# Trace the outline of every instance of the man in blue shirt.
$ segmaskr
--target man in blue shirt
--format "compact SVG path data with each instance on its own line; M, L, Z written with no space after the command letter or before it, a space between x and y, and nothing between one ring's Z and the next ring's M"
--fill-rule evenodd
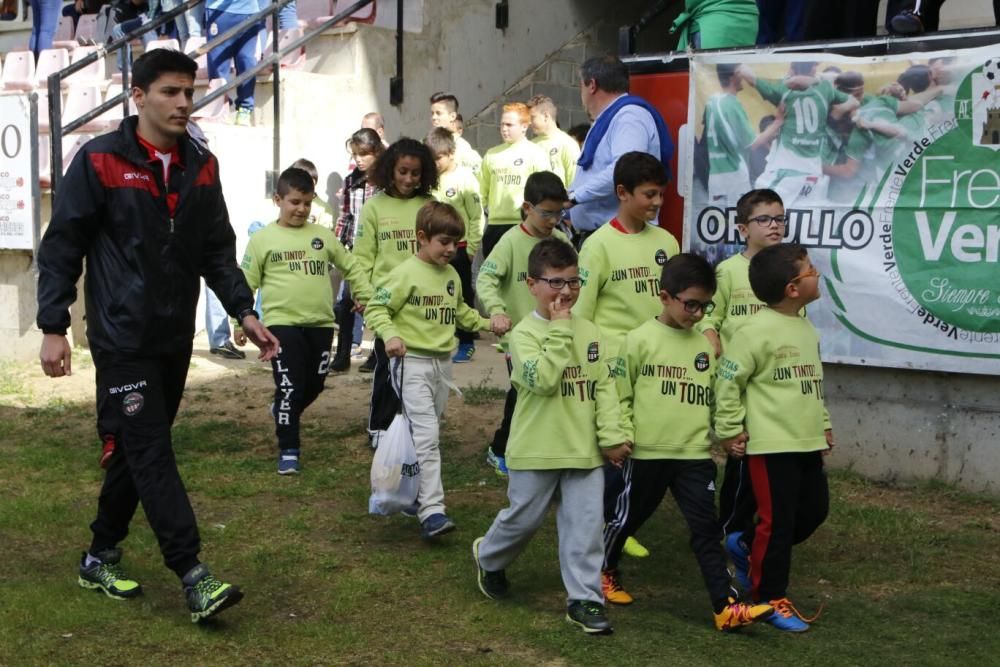
M618 206L613 180L613 173L616 162L623 154L633 151L646 152L658 158L666 165L672 155L673 145L663 120L658 111L641 98L628 95L629 75L626 65L611 54L588 59L581 67L581 99L584 107L594 122L585 141L575 177L568 191L572 201L571 218L577 243L615 216Z

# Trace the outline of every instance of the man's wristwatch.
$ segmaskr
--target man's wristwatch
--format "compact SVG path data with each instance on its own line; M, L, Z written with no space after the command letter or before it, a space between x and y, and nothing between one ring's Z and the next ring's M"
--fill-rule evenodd
M248 316L254 316L259 321L260 317L256 310L252 308L248 308L241 311L237 314L236 318L239 325L242 329L244 319Z

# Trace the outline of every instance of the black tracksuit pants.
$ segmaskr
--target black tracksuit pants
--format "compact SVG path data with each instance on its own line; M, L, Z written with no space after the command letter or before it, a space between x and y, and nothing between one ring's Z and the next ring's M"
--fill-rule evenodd
M614 517L606 524L604 532L605 552L605 569L617 568L626 539L635 533L660 505L669 488L690 530L690 545L698 563L714 609L717 613L727 604L729 596L735 596L727 569L715 508L715 488L716 466L711 459L691 460L668 459L656 460L627 459L622 468L624 487L615 505L617 509Z
M736 532L746 533L752 529L757 508L751 483L749 469L746 457L737 458L730 456L726 460L723 483L720 490L719 505L719 515L723 534L727 535Z
M370 432L387 430L400 408L400 398L391 385L390 372L390 360L385 351L385 342L380 338L375 338L373 347L375 358L375 367L374 371L368 428Z
M752 532L745 533L745 540L751 551L750 563L751 595L753 600L769 601L786 597L790 571L792 546L806 540L825 521L829 507L829 494L822 453L815 452L750 455L747 459L759 520Z
M517 392L512 383L505 397L503 417L500 425L495 432L490 448L496 456L505 457L506 449L509 437L513 413L516 406ZM509 352L506 356L506 363L509 379L512 373L512 362Z
M484 229L482 244L483 258L488 258L493 249L505 233L514 227L514 225L487 224Z
M330 353L333 335L333 327L311 327L272 325L269 330L278 338L280 345L278 354L272 361L272 371L275 385L274 404L275 431L280 450L300 449L300 418L305 409L312 404L323 390L330 363Z
M89 550L91 554L116 546L127 536L130 522L140 502L159 544L166 565L180 577L199 564L200 539L193 510L177 468L171 441L171 428L181 401L191 356L191 347L173 353L154 356L137 356L96 349L92 350L96 372L99 428L111 431L118 444L108 464L98 502L97 517L91 525L93 539Z
M457 248L450 264L454 267L460 278L464 302L471 308L475 309L475 290L472 281L472 264L464 244ZM464 330L456 327L456 336L460 344L473 344L476 338L476 333Z

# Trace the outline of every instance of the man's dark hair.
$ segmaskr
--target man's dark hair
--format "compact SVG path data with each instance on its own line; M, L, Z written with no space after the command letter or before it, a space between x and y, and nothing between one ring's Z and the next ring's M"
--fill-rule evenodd
M721 86L725 88L729 86L734 75L737 65L728 63L721 63L716 66L717 76Z
M670 258L663 267L660 278L660 289L675 297L686 289L693 287L702 288L713 295L717 288L717 282L715 272L709 262L701 256L690 253L681 253Z
M399 159L406 157L415 157L421 162L421 178L419 186L415 190L414 196L428 196L438 186L438 173L435 162L429 148L422 143L412 138L404 137L390 145L388 149L378 157L368 176L369 182L388 193L392 191L394 180L393 176L394 168Z
M545 271L550 268L558 270L578 266L578 255L572 246L561 239L551 237L539 241L529 253L528 262L528 275L536 279L542 277Z
M428 134L424 141L435 157L452 154L456 153L456 146L454 134L446 128L437 127L431 130Z
M749 218L755 208L760 204L768 204L775 203L783 205L783 201L778 193L771 189L756 189L749 191L741 196L737 202L736 209L736 224L747 224Z
M767 247L758 251L750 261L749 278L752 289L757 298L769 305L779 304L785 297L785 288L792 279L798 275L801 263L807 256L807 250L799 244L789 243Z
M444 103L450 114L451 113L457 113L459 109L459 103L456 96L447 92L436 92L430 96L429 104Z
M587 59L581 67L580 74L581 81L586 84L592 81L596 83L598 89L610 93L624 93L629 91L629 74L626 65L614 55L608 54Z
M570 127L566 132L576 140L578 144L582 146L589 131L591 126L589 123L581 123Z
M915 92L920 93L926 90L931 85L931 71L928 65L912 65L899 75L897 80L903 87L907 93Z
M304 194L313 194L315 191L315 185L312 177L306 170L296 167L290 167L282 172L279 176L276 189L278 196L283 197L289 194L292 189L296 190Z
M144 53L133 62L132 69L132 86L148 92L151 85L164 74L171 73L185 74L194 78L198 69L196 61L179 51L171 49L153 49Z
M647 153L639 151L631 151L621 156L615 165L613 175L614 186L622 185L630 193L634 191L636 187L644 183L654 183L660 186L666 185L668 178L665 168L657 158Z
M305 158L300 158L292 163L291 167L301 169L309 173L314 182L317 182L319 177L318 170L315 164L311 161Z

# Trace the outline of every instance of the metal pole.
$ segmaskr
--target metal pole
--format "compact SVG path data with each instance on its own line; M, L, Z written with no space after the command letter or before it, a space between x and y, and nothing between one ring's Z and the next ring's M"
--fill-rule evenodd
M62 130L61 89L59 72L49 77L47 84L48 90L51 151L50 166L50 182L53 198L55 195L57 185L62 174Z
M272 177L269 181L272 188L276 188L278 176L280 172L281 128L281 111L280 74L280 56L278 56L272 64L272 91L273 121L272 136L273 142ZM279 24L277 12L272 15L272 38L273 50L276 56L280 53L279 42ZM271 197L272 192L266 194Z
M390 79L390 104L395 105L402 105L404 97L403 62L403 0L397 0L396 53L396 75Z
M39 129L38 106L38 93L32 92L29 97L30 162L30 167L32 206L32 228L33 233L32 254L32 262L37 275L37 254L41 237L41 196L39 179L40 175L39 154Z

